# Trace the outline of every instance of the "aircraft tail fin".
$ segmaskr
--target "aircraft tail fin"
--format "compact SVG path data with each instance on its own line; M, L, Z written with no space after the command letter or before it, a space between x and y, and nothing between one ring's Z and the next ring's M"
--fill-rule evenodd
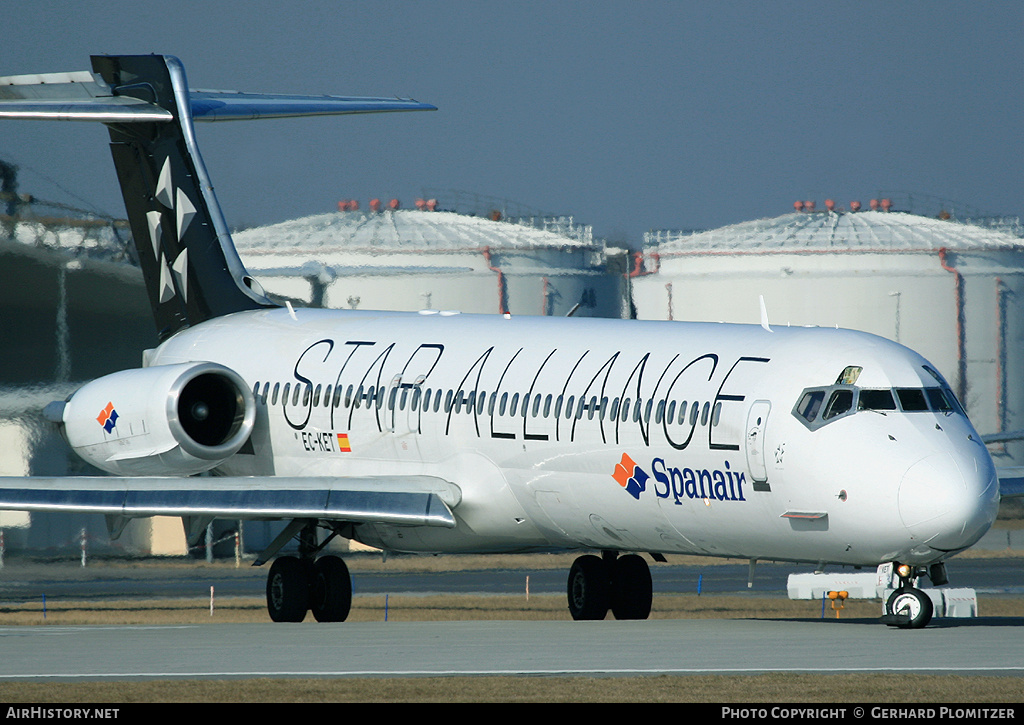
M182 63L173 56L148 55L140 56L92 56L93 71L0 77L0 119L90 120L104 123L109 129L111 149L139 259L161 341L187 326L229 313L275 306L246 272L233 243L196 144L193 122L435 109L430 105L404 99L288 95L189 90Z

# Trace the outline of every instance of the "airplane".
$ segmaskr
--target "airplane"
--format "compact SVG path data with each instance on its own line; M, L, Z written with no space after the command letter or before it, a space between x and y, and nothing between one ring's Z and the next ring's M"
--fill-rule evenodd
M658 562L677 553L762 560L859 567L894 567L898 581L881 621L899 628L924 628L934 611L919 579L945 584L945 560L977 542L995 520L1001 490L991 456L943 376L920 354L884 338L846 329L771 327L764 313L760 325L461 314L453 311L387 312L284 308L269 300L238 258L196 143L193 122L331 114L437 110L416 100L256 94L189 89L181 61L169 55L92 56L92 71L0 78L0 119L94 120L105 125L159 335L159 346L143 352L142 367L96 378L45 411L79 457L113 476L0 479L0 508L33 511L87 511L105 514L113 537L134 517L179 515L192 542L214 518L287 522L254 564L268 563L267 608L273 621L344 621L351 607L351 577L341 556L321 554L338 535L387 551L414 553L584 551L569 571L565 594L574 620L649 618L654 588L646 554ZM298 555L276 556L291 540L298 540Z

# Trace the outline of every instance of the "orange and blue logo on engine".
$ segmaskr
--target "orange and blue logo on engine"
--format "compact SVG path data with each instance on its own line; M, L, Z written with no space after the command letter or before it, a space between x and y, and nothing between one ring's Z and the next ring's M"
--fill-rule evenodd
M111 433L115 426L118 415L114 407L112 402L108 402L107 406L103 409L97 419L98 423L102 426L107 433Z
M630 495L639 500L641 493L645 490L649 475L638 466L628 455L624 453L620 463L616 465L612 476Z

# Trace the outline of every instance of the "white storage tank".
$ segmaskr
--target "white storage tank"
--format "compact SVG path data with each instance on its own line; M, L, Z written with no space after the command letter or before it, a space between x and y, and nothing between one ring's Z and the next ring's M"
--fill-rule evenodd
M385 205L371 203L370 208L327 213L234 233L234 240L247 269L269 293L293 298L311 306L414 311L428 309L525 315L565 315L578 305L576 316L620 317L623 309L622 275L608 273L603 245L594 241L590 227L575 224L571 219L511 220L462 215L453 212L398 208L397 202Z
M886 210L843 211L830 204L819 212L813 204L799 205L798 211L773 218L751 221L699 233L652 232L646 236L644 253L631 275L631 295L638 318L760 323L759 295L764 296L771 325L836 326L868 331L905 344L932 361L956 391L980 434L1024 429L1024 241L1009 233L955 221ZM1008 449L992 446L998 465L1020 465L1024 446L1012 443Z

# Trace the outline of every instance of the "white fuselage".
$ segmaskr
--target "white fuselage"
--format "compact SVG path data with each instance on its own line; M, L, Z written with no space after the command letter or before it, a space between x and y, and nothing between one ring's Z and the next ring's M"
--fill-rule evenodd
M455 529L362 525L355 534L368 543L400 551L485 551L586 548L872 565L888 561L929 564L973 544L993 521L999 492L993 464L979 437L961 410L853 409L811 426L795 409L808 388L834 388L847 368L861 368L853 390L936 389L943 385L922 357L897 344L865 333L819 328L774 328L722 324L406 313L275 310L228 315L182 331L148 355L148 366L205 360L228 366L245 380L256 397L257 416L251 449L235 455L218 469L228 475L346 476L432 475L456 484L462 492Z

